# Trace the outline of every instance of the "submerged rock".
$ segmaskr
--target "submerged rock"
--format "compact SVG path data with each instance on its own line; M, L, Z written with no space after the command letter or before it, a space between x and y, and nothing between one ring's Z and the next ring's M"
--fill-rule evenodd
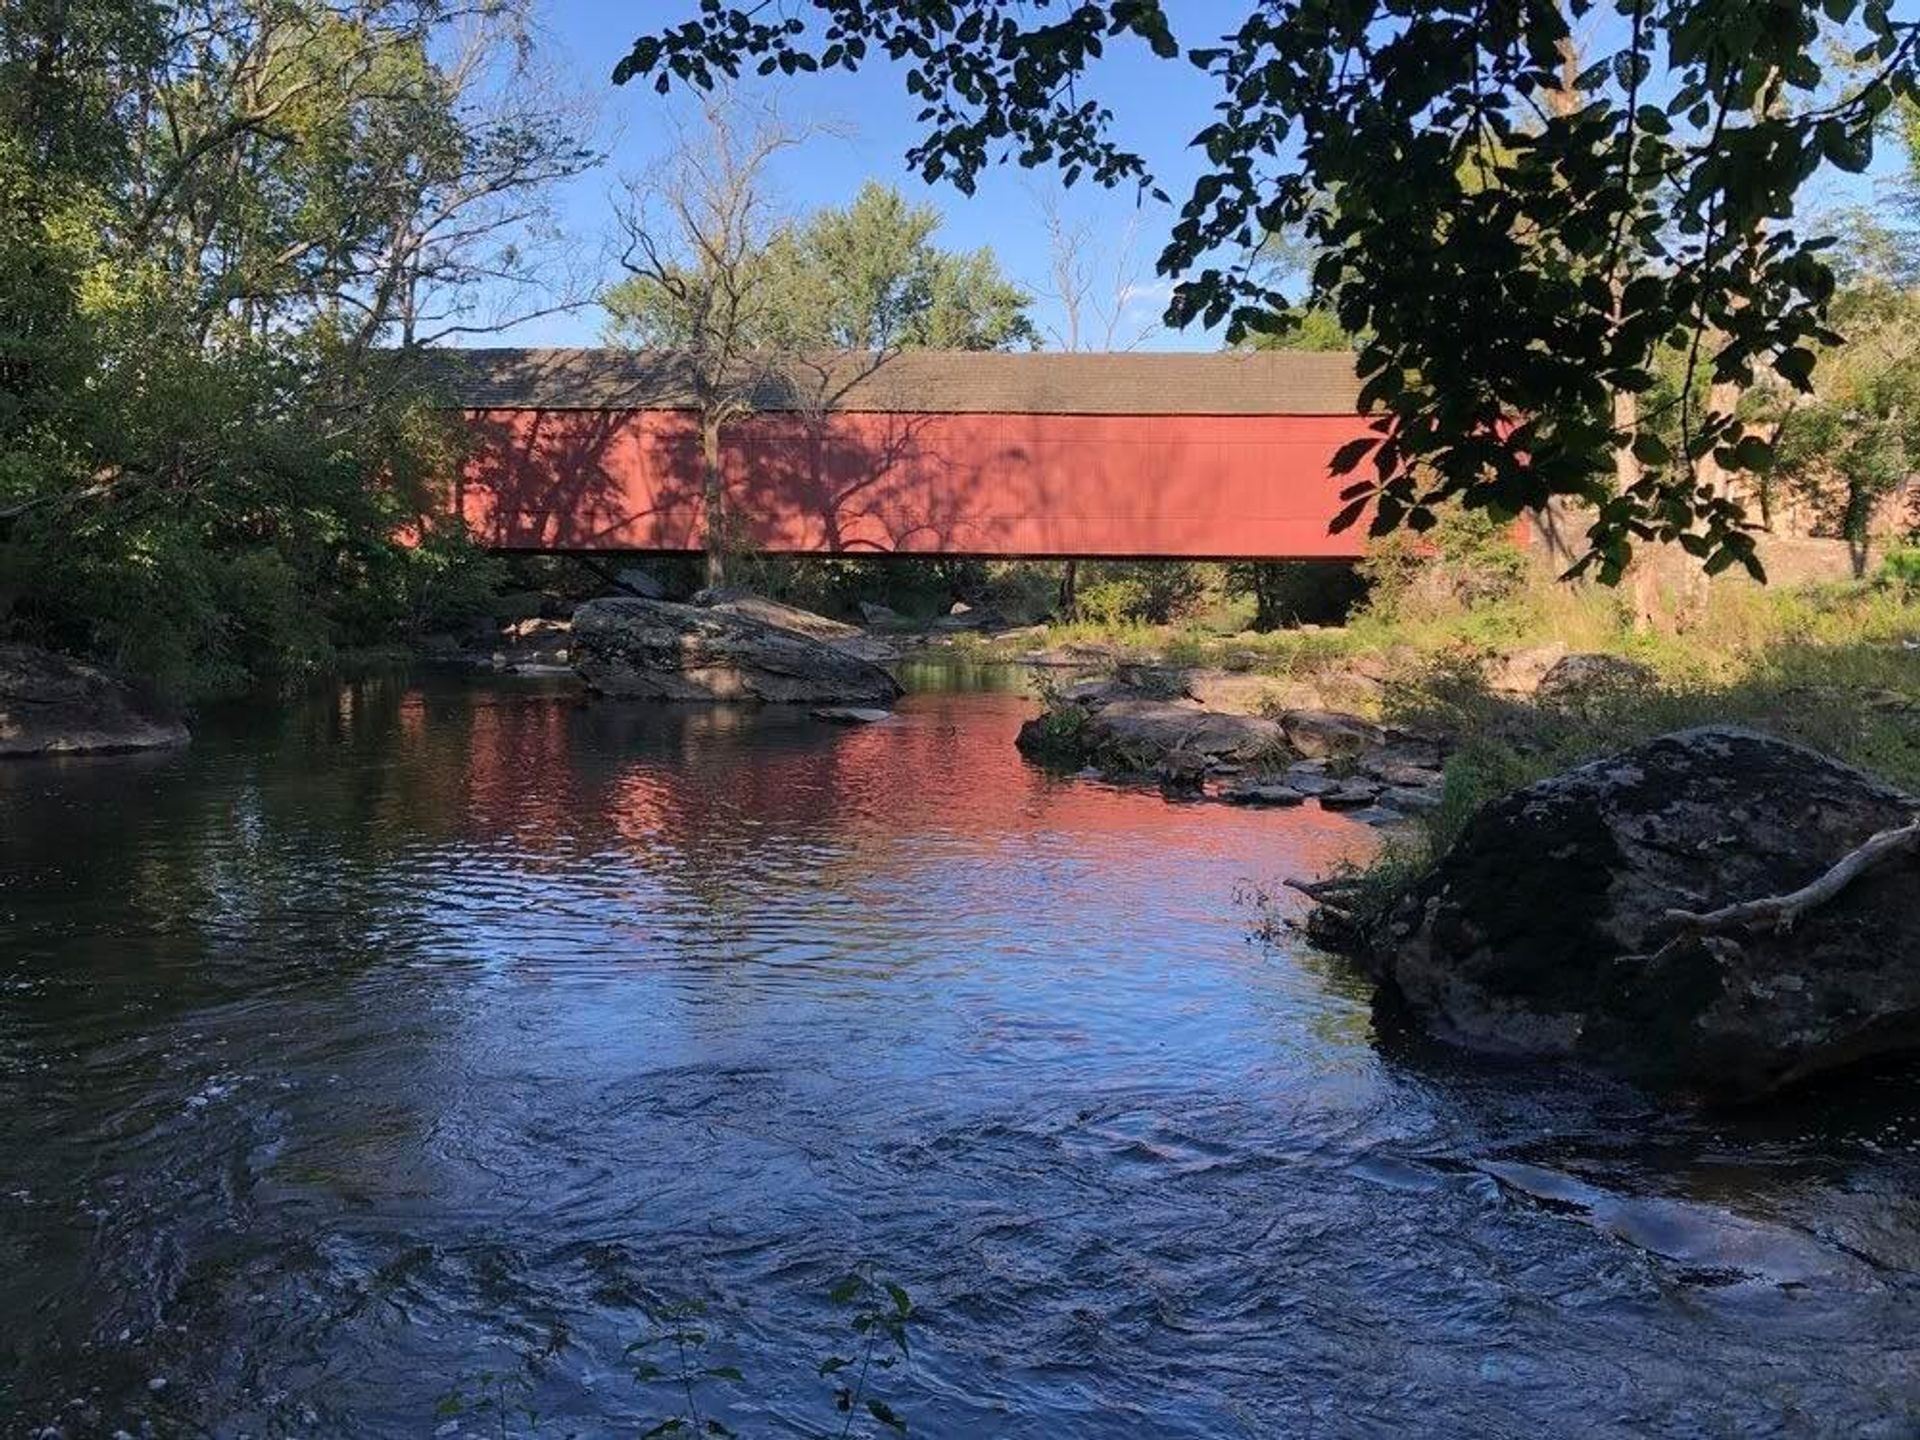
M836 723L855 725L875 724L892 718L892 712L883 708L848 706L817 707L810 712L813 718Z
M1221 798L1231 804L1258 807L1293 807L1303 804L1308 795L1288 784L1272 783L1248 783L1229 787L1221 791Z
M1378 973L1437 1034L1481 1051L1579 1058L1642 1082L1710 1097L1748 1099L1853 1062L1920 1049L1920 860L1910 851L1873 868L1791 924L1688 925L1673 916L1790 893L1814 881L1873 835L1911 823L1920 802L1807 748L1730 727L1674 733L1519 791L1483 809L1370 947Z
M0 643L0 757L141 750L186 745L190 735L184 723L142 693L131 682L100 667L31 646Z
M611 697L682 701L757 701L827 705L885 704L902 693L895 679L879 666L802 631L769 621L790 607L745 604L733 597L708 607L623 597L590 601L577 609L573 622L571 653L576 670L591 689Z

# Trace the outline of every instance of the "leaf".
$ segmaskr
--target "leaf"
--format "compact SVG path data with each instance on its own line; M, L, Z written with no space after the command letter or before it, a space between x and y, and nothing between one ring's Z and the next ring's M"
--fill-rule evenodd
M1673 458L1672 451L1663 439L1653 432L1642 430L1635 435L1631 448L1633 456L1644 465L1662 465L1670 463Z
M1360 463L1381 441L1376 436L1365 436L1347 442L1337 449L1330 462L1330 473L1336 476L1347 474L1356 469Z
M737 1367L730 1365L707 1368L703 1373L707 1378L737 1382L742 1382L744 1378L743 1374Z
M1820 122L1815 130L1822 152L1829 161L1841 170L1855 174L1865 172L1872 160L1872 138L1870 129L1851 129L1843 122L1836 119L1828 119Z
M876 1398L869 1398L866 1403L870 1414L881 1423L901 1434L907 1433L907 1423L900 1417L883 1401Z
M1774 370L1803 393L1812 393L1812 376L1816 362L1815 354L1805 347L1795 346L1782 352L1774 361Z
M912 1313L913 1307L907 1292L898 1284L891 1282L887 1282L885 1287L895 1306L897 1313L904 1318Z
M642 1434L641 1440L655 1440L659 1437L680 1433L686 1426L683 1417L674 1416L660 1422Z
M1339 511L1329 525L1329 533L1340 534L1352 527L1366 509L1370 499L1370 495L1351 502Z
M849 1366L853 1363L850 1359L838 1356L831 1356L819 1365L818 1374L823 1377L829 1376Z
M859 1295L864 1283L862 1277L857 1274L849 1274L834 1284L828 1293L829 1302L839 1305L847 1304Z
M1769 442L1759 435L1746 435L1732 448L1732 468L1749 472L1761 472L1770 468L1773 460L1773 448Z
M1741 561L1742 557L1738 551L1724 545L1707 560L1704 568L1706 575L1711 576L1719 574L1735 563Z

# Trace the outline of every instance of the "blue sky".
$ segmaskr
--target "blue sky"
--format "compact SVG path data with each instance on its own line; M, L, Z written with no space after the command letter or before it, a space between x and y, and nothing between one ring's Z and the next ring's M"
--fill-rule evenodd
M846 202L869 177L893 182L913 200L934 204L944 216L939 243L959 250L991 245L1009 275L1035 293L1034 318L1044 333L1061 327L1060 306L1048 296L1049 248L1039 192L1057 186L1050 172L999 166L985 174L971 198L945 186L927 186L906 169L902 155L921 130L897 69L883 61L862 71L758 83L790 119L829 122L839 134L821 137L779 158L774 180L781 203L794 214ZM694 0L657 0L639 5L601 0L535 0L541 50L547 63L596 107L607 165L574 181L561 198L562 219L584 249L598 248L609 233L620 176L639 172L661 147L667 105L645 82L613 88L609 72L642 29L671 25L698 10ZM1187 65L1156 60L1140 42L1116 42L1093 73L1088 90L1116 111L1116 139L1145 157L1158 182L1178 201L1200 168L1186 142L1210 121L1215 93L1207 76ZM1168 291L1152 267L1174 217L1173 207L1084 184L1059 197L1068 219L1090 224L1108 261L1105 278L1111 282L1131 227L1132 264L1125 269L1139 281L1119 331L1128 340L1159 316ZM602 317L596 308L527 322L490 343L574 345L597 343ZM1215 0L1190 0L1171 8L1182 47L1214 39L1235 8ZM1871 201L1874 182L1826 174L1808 188L1802 212ZM1145 349L1215 349L1220 336L1194 328L1148 335ZM1874 169L1883 176L1893 165L1884 150Z
M849 200L868 177L897 184L913 201L934 204L945 217L938 242L956 250L990 245L1011 277L1036 292L1035 319L1043 330L1060 325L1059 307L1043 297L1050 260L1038 191L1047 188L1051 173L996 167L970 198L947 186L927 186L906 169L903 156L918 128L898 71L882 63L851 77L843 73L760 83L790 119L829 121L846 135L817 138L781 159L774 174L781 202L796 213ZM609 72L644 26L672 23L695 8L691 3L618 4L605 0L538 0L539 37L545 58L597 105L609 163L570 185L561 201L565 223L583 243L593 243L608 230L620 174L640 171L660 147L665 100L644 83L613 88ZM1197 170L1185 143L1210 120L1213 91L1205 76L1185 65L1156 61L1143 45L1128 43L1107 54L1096 75L1097 94L1114 97L1118 139L1144 156L1171 196L1181 198ZM1167 288L1153 273L1154 261L1174 218L1172 208L1083 183L1060 198L1067 217L1091 222L1114 272L1131 223L1139 290L1127 309L1124 330L1129 337L1160 314ZM533 321L491 343L595 344L602 316L590 310ZM1147 348L1215 349L1219 337L1195 330L1151 335ZM1195 27L1182 42L1207 39L1205 27Z

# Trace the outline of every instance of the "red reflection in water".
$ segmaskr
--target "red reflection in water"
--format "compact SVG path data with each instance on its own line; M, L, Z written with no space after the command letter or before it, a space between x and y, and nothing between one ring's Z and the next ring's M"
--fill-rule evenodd
M1256 812L1214 804L1170 804L1152 790L1064 779L1027 763L1013 744L1018 727L1033 703L1012 695L946 694L909 697L888 723L850 728L813 720L801 711L722 706L686 707L581 700L570 696L494 695L434 712L434 699L413 693L401 705L400 730L432 751L432 760L409 788L416 804L423 784L471 841L486 844L509 839L535 864L541 851L605 848L646 858L698 854L711 864L748 856L766 837L819 834L857 852L914 832L962 846L1043 831L1080 837L1091 854L1111 844L1170 847L1190 856L1217 856L1243 873L1315 873L1372 848L1370 830L1313 808Z

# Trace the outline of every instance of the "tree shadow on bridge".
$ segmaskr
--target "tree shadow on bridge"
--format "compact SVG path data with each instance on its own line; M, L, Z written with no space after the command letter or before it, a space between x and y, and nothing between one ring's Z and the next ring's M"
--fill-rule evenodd
M1339 486L1325 471L1325 461L1358 421L1327 417L1245 417L1030 414L947 411L933 394L925 411L861 409L860 387L895 357L788 358L756 395L761 411L730 424L721 443L728 507L727 548L768 553L1032 557L1306 558L1344 554L1353 544L1326 534ZM705 545L698 418L665 362L629 357L554 389L551 376L502 380L500 396L579 394L582 408L483 408L468 413L476 443L458 485L457 502L480 543L506 550L692 552Z

